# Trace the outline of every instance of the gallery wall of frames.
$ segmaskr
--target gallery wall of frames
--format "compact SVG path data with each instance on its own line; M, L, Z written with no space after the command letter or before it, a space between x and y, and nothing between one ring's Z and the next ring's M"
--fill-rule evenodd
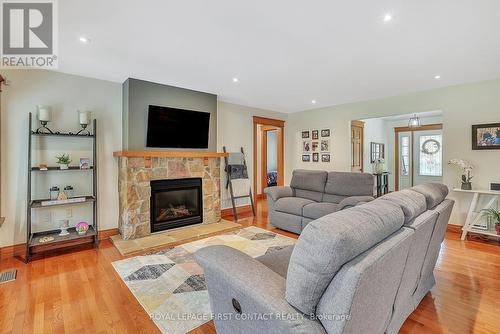
M331 138L332 136L331 129L314 129L312 130L304 130L301 132L302 144L301 156L302 162L308 162L317 163L319 162L328 163L332 160L331 145Z

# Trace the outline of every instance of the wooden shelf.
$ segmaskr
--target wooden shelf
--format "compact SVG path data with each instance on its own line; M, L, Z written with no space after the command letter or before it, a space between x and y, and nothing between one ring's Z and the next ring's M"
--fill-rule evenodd
M83 169L78 166L69 166L68 169L60 169L60 167L56 166L49 166L48 165L47 170L41 170L40 167L32 167L31 170L34 171L40 171L44 172L49 171L65 171L72 170L70 171L79 170L86 171L91 170L93 169L93 165L86 169Z
M97 248L98 244L98 208L97 203L98 189L97 166L98 162L97 151L97 119L92 120L93 134L79 134L70 132L38 133L33 129L33 114L29 113L27 136L28 140L27 165L26 169L27 183L26 218L27 226L26 230L25 263L31 262L31 254L56 249L75 246L86 243L93 243ZM80 169L79 165L75 166L71 166L67 169L60 169L59 165L53 166L48 166L47 169L40 170L40 165L36 166L32 159L34 153L43 149L32 140L36 137L48 137L53 138L54 142L60 140L68 141L74 144L76 142L69 140L72 138L81 138L90 139L89 143L92 147L92 156L88 158L92 160L93 166L87 169ZM32 186L34 177L39 178L49 174L40 172L54 172L69 171L74 174L76 170L81 171L92 171L85 175L73 174L75 176L88 177L88 175L92 175L92 191L90 196L75 196L81 201L56 201L42 207L42 202L51 201L48 199L33 199ZM83 236L79 236L74 229L70 229L70 234L63 237L59 236L60 230L32 233L32 218L33 210L44 208L49 208L63 206L77 205L80 204L91 204L92 214L92 228ZM54 240L41 244L38 242L40 236L45 236L48 235L53 236ZM48 140L46 144L51 144L53 140ZM32 173L36 171L36 176ZM88 210L88 205L84 208Z
M37 133L34 131L32 131L32 135L35 136L43 136L52 137L50 136L59 137L67 137L86 138L92 138L95 136L93 135L83 135L72 133L52 133L54 134L46 133Z
M117 151L113 152L113 156L124 157L143 157L141 158L150 157L170 157L193 158L221 158L226 157L230 154L227 153L217 152L191 151Z
M32 208L43 208L56 206L73 205L86 203L93 202L96 200L94 196L75 196L78 197L85 197L85 201L64 203L59 203L50 205L46 205L42 206L42 202L46 201L50 201L50 199L46 199L34 200L31 201L30 206Z
M28 246L31 248L33 253L67 247L79 245L81 244L94 242L94 239L97 234L93 226L89 226L89 229L85 235L79 235L76 231L74 227L68 229L69 234L65 236L59 236L60 230L55 230L40 232L33 233L30 238ZM54 240L43 243L39 242L40 238L48 236L54 238Z

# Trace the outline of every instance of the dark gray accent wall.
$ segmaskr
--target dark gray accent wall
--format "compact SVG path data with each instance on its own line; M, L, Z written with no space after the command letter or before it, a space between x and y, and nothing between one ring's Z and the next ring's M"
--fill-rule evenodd
M148 150L183 150L181 149L167 148L163 149L146 147L148 105L154 105L207 112L211 114L210 120L209 139L208 151L216 151L217 147L217 96L212 94L155 83L131 78L129 78L123 84L123 96L122 141L124 150L135 150L139 151Z

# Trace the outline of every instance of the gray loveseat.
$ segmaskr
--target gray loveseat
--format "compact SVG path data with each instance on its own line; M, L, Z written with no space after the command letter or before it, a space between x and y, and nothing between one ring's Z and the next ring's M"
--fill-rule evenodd
M397 333L405 320L435 283L433 272L454 202L446 198L449 189L439 184L427 184L383 196L371 202L327 215L308 224L295 245L271 252L255 259L235 249L225 246L211 246L198 250L194 255L203 268L216 328L218 333L357 333L386 334Z
M269 223L278 228L300 234L308 223L325 215L351 207L363 202L373 201L373 190L374 184L373 175L365 173L331 172L312 170L294 170L290 186L270 187L265 189L269 213Z

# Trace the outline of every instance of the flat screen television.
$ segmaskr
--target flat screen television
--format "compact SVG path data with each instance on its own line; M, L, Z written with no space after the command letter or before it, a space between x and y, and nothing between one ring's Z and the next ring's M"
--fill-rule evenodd
M210 113L197 111L150 105L149 106L148 115L147 138L147 147L166 148L181 148L204 149L208 148L209 134Z

